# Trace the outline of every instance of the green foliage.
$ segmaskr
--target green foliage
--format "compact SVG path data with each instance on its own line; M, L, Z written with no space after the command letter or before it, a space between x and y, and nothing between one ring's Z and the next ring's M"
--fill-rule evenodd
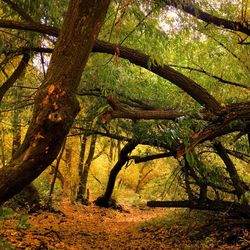
M2 206L0 206L0 222L11 218L14 216L14 211L10 208Z
M25 230L29 228L30 227L30 223L29 225L28 220L29 218L27 214L21 213L19 217L18 221L16 225L16 228L20 230L21 228L21 230Z
M18 250L14 247L9 243L0 237L0 248L3 250Z

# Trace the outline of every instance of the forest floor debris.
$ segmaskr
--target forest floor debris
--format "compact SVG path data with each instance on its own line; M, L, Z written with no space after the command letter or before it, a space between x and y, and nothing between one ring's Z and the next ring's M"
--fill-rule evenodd
M244 221L236 223L232 220L228 220L222 216L214 217L212 213L203 214L193 211L157 208L143 209L125 206L123 212L105 208L100 208L94 205L86 206L78 205L64 201L60 204L59 208L62 213L54 213L43 211L39 211L32 214L17 214L0 222L0 250L14 249L37 250L71 250L94 249L185 249L250 249L250 226L248 222Z

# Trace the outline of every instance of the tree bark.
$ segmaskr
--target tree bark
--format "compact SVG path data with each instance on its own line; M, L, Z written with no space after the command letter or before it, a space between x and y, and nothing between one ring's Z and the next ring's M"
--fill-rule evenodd
M8 166L0 169L0 204L7 200L20 191L28 184L41 174L53 161L58 154L65 138L70 129L79 110L79 104L76 98L75 93L80 81L83 70L105 17L110 0L95 1L81 0L71 0L68 9L63 26L50 61L50 63L46 77L36 96L36 101L31 122L23 143L17 153Z
M96 202L97 205L103 207L109 207L109 203L115 184L116 178L121 169L124 165L129 159L128 154L139 144L133 140L131 140L123 147L120 153L119 158L115 165L111 170L108 182L106 189L105 194L97 199Z

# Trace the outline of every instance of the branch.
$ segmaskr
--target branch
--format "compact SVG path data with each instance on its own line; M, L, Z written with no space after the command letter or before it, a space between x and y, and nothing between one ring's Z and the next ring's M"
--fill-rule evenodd
M241 152L236 151L227 149L225 149L227 153L243 161L245 161L245 162L250 164L250 155L245 154Z
M205 201L207 202L193 201L186 200L184 201L148 201L147 204L150 207L170 207L187 208L203 210L222 211L223 211L234 214L238 214L244 217L249 217L250 215L250 206L246 205L240 205L242 204L227 201L215 200L217 201L209 200Z
M184 69L186 69L191 71L195 71L201 73L202 73L219 81L222 83L238 87L244 88L248 90L249 91L250 91L250 87L244 84L238 83L223 79L224 78L219 77L208 72L203 69L199 69L186 66L182 66L176 65L171 64L171 65L168 66Z
M192 80L179 72L173 69L167 65L158 65L156 61L149 69L148 62L152 60L149 55L144 54L134 49L128 48L107 42L96 40L95 46L92 51L93 52L105 53L115 55L119 51L119 57L129 60L133 64L140 66L158 75L171 82L180 88L198 102L202 105L213 111L220 110L221 108L219 102L202 87ZM7 28L15 29L28 30L50 35L54 36L58 36L59 32L59 29L49 26L43 25L39 23L24 23L4 20L0 20L0 27Z
M201 110L200 113L188 113L181 111L177 111L172 109L164 110L158 109L152 110L130 109L125 108L119 100L113 96L108 96L107 101L112 108L114 110L109 110L104 113L102 119L104 123L107 123L109 120L117 118L123 118L135 120L143 119L146 120L157 119L174 120L178 118L186 116L199 120L206 120L213 121L219 119L217 118L219 117L214 115L209 112L205 112L204 110Z
M2 85L0 88L0 104L3 98L3 97L8 90L12 87L15 82L21 75L25 69L27 65L30 58L30 55L28 54L24 54L22 59L18 66L8 80L4 83Z
M139 163L148 161L158 159L165 158L169 157L174 156L174 152L165 152L167 153L153 154L155 155L141 156L143 157L137 156L133 156L129 157L129 159L134 160L135 164L138 164Z
M233 21L222 18L217 17L201 10L201 9L197 7L193 1L179 0L161 0L167 5L169 5L181 10L205 22L209 24L211 24L215 25L219 27L223 27L227 29L235 31L239 31L248 35L249 37L250 33L250 29L249 25L245 21L245 23Z
M199 144L205 141L214 139L223 135L238 131L243 131L248 132L248 128L249 121L244 123L233 124L228 121L224 121L223 123L219 123L210 125L208 126L204 129L198 132L193 134L188 145L181 145L181 146L177 148L177 152L176 157L178 158L182 156L194 148Z

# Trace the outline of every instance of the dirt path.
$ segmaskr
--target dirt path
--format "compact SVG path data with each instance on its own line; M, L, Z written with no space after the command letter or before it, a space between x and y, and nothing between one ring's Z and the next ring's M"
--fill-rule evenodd
M89 206L73 205L67 202L63 202L60 207L61 213L52 213L43 211L29 215L28 220L24 219L20 224L20 214L15 218L0 223L0 237L16 248L9 248L0 241L0 250L16 249L35 250L73 250L96 249L115 249L119 250L128 249L178 249L182 250L189 249L247 249L249 248L242 248L243 245L237 245L229 246L221 243L212 236L202 241L193 242L189 238L190 233L195 228L190 224L178 224L178 220L167 227L162 222L167 223L174 220L176 214L174 210L154 209L141 210L137 208L129 207L125 207L126 212L121 212L110 209L100 208L93 206ZM154 218L158 218L161 222L158 226L156 219L154 223L154 228L144 224ZM198 220L194 218L194 222ZM19 229L17 227L19 221Z
M144 234L140 229L139 224L145 221L164 215L164 209L158 209L141 210L131 207L125 208L127 212L121 212L109 209L101 208L94 206L90 206L72 205L64 201L60 209L65 215L46 212L40 212L29 216L28 222L31 226L25 230L16 230L16 224L13 220L5 221L0 230L0 235L10 243L19 249L64 249L70 250L93 249L144 249L143 245L145 245L145 249L149 249L149 245L152 245L153 249L160 249L161 242L147 242L147 239L144 239Z

